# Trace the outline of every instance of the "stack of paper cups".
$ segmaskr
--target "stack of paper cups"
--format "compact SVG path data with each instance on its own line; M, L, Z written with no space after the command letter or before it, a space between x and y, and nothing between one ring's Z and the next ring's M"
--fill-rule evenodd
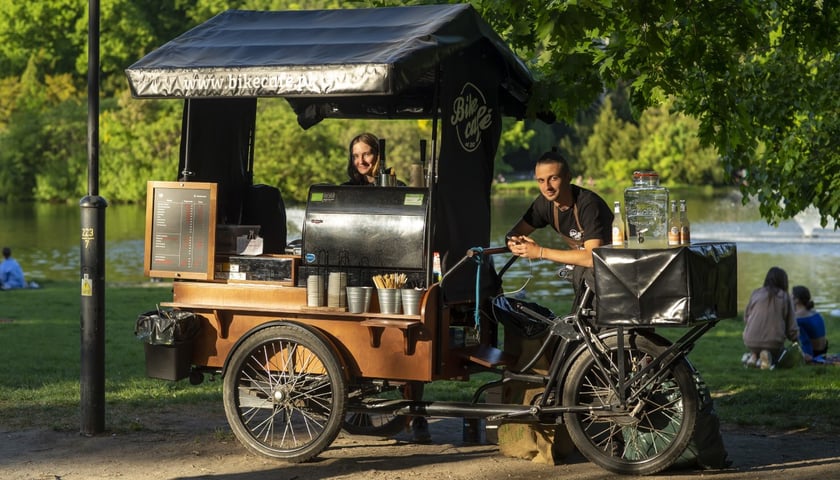
M309 275L307 278L307 306L314 307L324 306L324 283L322 275Z
M346 292L347 276L346 272L331 272L329 275L328 285L327 306L332 307L337 307L342 308L346 306Z

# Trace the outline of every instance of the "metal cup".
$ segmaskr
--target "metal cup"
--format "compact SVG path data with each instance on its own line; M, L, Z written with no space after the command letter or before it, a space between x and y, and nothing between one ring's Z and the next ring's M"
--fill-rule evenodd
M400 289L390 288L379 288L377 291L379 300L380 312L384 314L399 314L401 305L400 294Z
M366 292L364 287L356 286L346 286L347 296L347 305L349 313L362 313L367 311L365 307L366 302L365 301Z
M420 301L423 295L424 291L419 289L401 289L400 293L403 313L407 315L420 315Z
M396 186L396 177L387 173L380 173L378 183L379 186Z
M420 164L412 164L410 168L410 186L415 187L425 187L425 178L423 166Z
M359 287L364 291L364 302L363 313L366 313L370 311L370 305L372 297L373 287L368 286Z

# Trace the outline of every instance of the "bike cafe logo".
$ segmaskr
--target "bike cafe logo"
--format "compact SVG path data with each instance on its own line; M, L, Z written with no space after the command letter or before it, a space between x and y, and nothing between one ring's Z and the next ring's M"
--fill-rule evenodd
M492 123L492 109L487 104L483 94L473 83L467 82L463 86L459 96L454 99L450 123L456 131L460 144L465 151L472 152L480 146L482 132L490 127Z

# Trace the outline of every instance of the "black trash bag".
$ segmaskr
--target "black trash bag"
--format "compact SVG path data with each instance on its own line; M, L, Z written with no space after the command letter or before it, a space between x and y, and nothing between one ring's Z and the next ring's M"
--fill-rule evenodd
M695 455L697 466L704 469L724 469L729 467L732 463L728 456L720 430L720 421L714 406L710 390L697 372L695 376L700 401L698 415L693 438L684 455L689 458Z
M193 312L177 310L157 310L147 312L138 316L135 328L135 336L146 343L154 345L172 345L192 340L198 332L200 326L199 319Z
M720 431L720 421L714 409L714 404L710 391L698 372L694 371L694 375L699 403L694 433L686 449L670 468L675 469L681 469L698 468L706 470L713 469L725 469L731 465ZM660 424L656 425L657 432L637 434L633 436L633 448L628 448L625 452L625 459L641 460L666 447L664 440L668 437L662 433L676 434L680 427L678 419L663 417L659 417Z
M707 470L728 468L732 463L728 456L720 430L720 421L714 406L714 402L710 390L698 372L695 371L694 375L699 399L698 412L693 437L682 456L675 463L672 468L698 468Z
M494 299L492 307L494 318L506 328L514 331L520 336L526 338L533 338L538 337L545 333L549 326L548 324L521 311L519 307L524 306L541 315L550 319L556 317L551 310L538 304L500 295Z

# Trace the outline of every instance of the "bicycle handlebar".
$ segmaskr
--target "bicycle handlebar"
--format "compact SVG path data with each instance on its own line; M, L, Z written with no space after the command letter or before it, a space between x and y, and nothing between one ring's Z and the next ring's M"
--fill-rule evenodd
M502 247L491 247L480 250L476 248L472 248L468 250L466 255L469 259L478 254L487 255L493 255L497 254L511 252L507 246Z
M486 256L510 252L507 246L502 247L490 247L486 248L474 247L469 249L463 257L444 274L441 276L440 284L442 285L448 275L460 268L466 262L474 257L483 255Z

